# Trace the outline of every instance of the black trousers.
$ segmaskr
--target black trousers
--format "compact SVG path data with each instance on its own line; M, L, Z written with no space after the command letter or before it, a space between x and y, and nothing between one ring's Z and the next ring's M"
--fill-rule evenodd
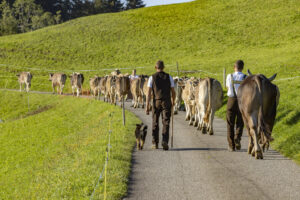
M152 112L152 120L153 118L152 127L152 131L153 141L152 139L153 144L158 144L159 142L159 119L161 113L162 115L162 122L163 126L162 135L162 141L168 143L169 139L169 129L171 113L171 101L169 100L155 100L153 101Z
M241 113L238 106L238 102L237 98L231 97L228 98L227 107L227 111L226 115L227 121L227 138L229 146L229 147L234 148L235 148L235 140L240 141L242 136L243 130L244 125ZM234 131L234 128L236 128L236 131Z

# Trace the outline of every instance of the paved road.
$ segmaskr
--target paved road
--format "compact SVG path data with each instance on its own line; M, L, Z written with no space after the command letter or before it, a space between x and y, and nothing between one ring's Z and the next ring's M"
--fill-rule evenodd
M162 149L154 150L151 149L151 120L150 116L146 116L142 109L129 109L150 127L144 151L134 151L133 156L133 163L129 186L128 196L123 199L130 200L134 199L143 200L185 200L203 200L245 200L249 199L254 200L258 199L279 200L300 200L300 167L290 160L280 155L277 151L271 150L264 154L264 160L257 160L248 155L246 151L248 138L245 133L242 139L242 150L237 152L227 152L226 125L224 121L220 119L215 119L214 124L215 136L203 135L184 121L184 113L182 112L174 117L174 148L168 151L163 151Z

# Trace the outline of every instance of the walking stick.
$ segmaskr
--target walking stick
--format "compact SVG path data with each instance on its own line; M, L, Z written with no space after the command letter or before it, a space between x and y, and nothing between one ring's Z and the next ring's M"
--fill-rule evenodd
M171 127L172 125L171 129L172 127L171 134L171 148L173 148L173 144L174 130L174 125L173 121L174 115L174 107L172 104L171 113L171 124L172 122Z

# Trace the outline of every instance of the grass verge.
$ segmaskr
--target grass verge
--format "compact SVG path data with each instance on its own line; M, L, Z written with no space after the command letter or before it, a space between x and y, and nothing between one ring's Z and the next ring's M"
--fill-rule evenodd
M105 154L108 141L109 121L111 121L111 151L107 173L107 199L119 199L127 193L127 184L131 163L131 154L135 139L133 133L136 124L139 120L132 114L127 111L127 124L125 128L121 122L121 110L117 107L98 101L93 100L60 96L13 92L9 91L0 91L0 105L5 105L4 109L1 109L0 118L5 122L0 124L0 189L0 199L88 199L92 193L105 161ZM103 199L103 180L96 189L94 199Z

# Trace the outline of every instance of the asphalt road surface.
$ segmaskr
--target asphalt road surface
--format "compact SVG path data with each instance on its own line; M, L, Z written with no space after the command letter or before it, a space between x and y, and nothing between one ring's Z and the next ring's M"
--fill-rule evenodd
M147 116L143 109L136 109L130 108L129 110L136 114L144 123L148 125L148 133L144 150L140 151L135 150L133 154L133 164L129 184L128 196L123 199L130 200L169 200L193 200L245 200L249 199L254 200L300 200L300 167L274 150L270 150L264 154L264 160L257 160L246 153L249 138L245 132L242 138L242 150L234 152L227 152L226 125L225 121L217 118L214 121L214 128L215 134L212 136L202 134L184 120L184 111L174 116L174 148L167 151L163 151L160 143L160 149L156 150L152 150L151 115Z

